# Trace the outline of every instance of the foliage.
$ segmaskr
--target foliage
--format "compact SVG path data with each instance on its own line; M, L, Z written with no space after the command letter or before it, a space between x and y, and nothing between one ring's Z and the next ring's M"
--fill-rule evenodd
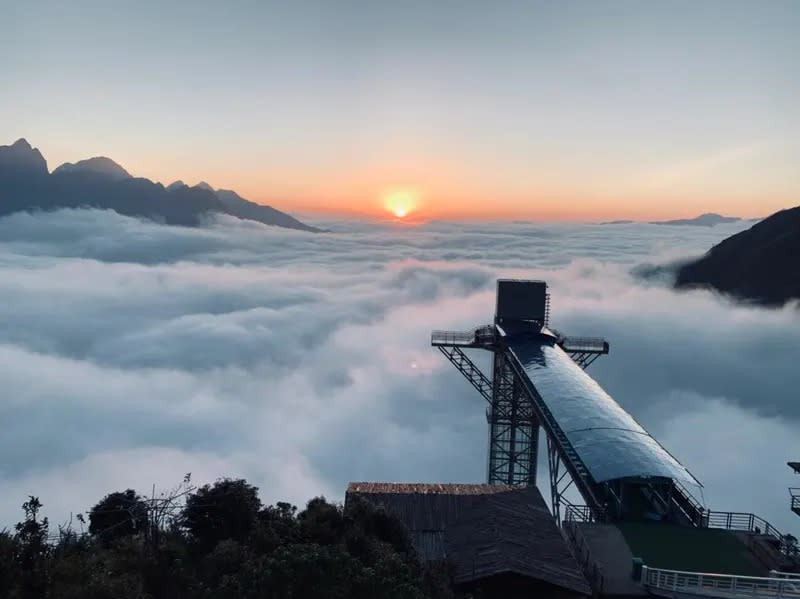
M90 522L89 533L100 536L103 540L108 541L134 535L147 529L148 521L147 506L142 498L132 489L128 489L122 492L115 492L107 495L90 510L89 516Z
M183 515L183 523L188 532L201 548L209 550L221 541L228 539L242 541L248 538L256 525L261 504L258 494L258 489L243 480L222 479L211 485L203 486L187 499Z
M446 565L421 569L404 525L391 514L368 503L355 502L346 509L319 497L310 500L303 510L282 501L262 508L257 488L240 479L224 479L197 489L190 486L188 474L182 485L145 501L132 489L108 494L89 511L89 534L77 534L68 526L59 527L59 534L49 539L48 519L39 517L42 504L33 496L23 505L25 516L12 533L0 530L0 597L14 599L295 599L309 597L324 599L413 599L454 597Z

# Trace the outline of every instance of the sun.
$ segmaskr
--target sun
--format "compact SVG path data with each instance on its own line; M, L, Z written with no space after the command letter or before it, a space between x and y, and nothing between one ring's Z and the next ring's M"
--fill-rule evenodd
M384 207L398 219L403 219L416 209L418 205L418 200L417 196L414 192L407 190L395 190L384 195Z

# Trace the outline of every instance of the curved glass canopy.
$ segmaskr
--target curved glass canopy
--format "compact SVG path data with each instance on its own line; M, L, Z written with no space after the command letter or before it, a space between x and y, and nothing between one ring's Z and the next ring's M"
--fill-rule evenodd
M701 486L694 476L658 443L648 432L559 347L541 339L521 337L506 339L510 352L519 363L544 404L553 416L596 483L622 478L641 477L663 477Z

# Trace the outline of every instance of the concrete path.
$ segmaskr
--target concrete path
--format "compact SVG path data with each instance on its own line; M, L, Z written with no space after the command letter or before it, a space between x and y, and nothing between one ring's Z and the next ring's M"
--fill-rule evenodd
M607 524L580 524L579 527L590 549L592 558L596 561L602 570L604 579L604 595L624 595L629 596L648 595L643 586L638 582L633 581L631 577L633 556L622 534L615 526Z

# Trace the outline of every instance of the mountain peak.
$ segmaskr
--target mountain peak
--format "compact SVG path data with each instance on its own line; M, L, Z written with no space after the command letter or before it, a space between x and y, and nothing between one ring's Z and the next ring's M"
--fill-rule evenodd
M173 182L166 186L166 189L170 191L183 187L184 187L188 186L181 180L177 180Z
M37 209L50 210L61 208L84 208L111 209L122 215L148 218L171 225L196 226L203 224L208 213L220 213L269 225L314 232L319 230L271 207L250 202L230 191L215 191L204 181L190 188L178 180L167 187L145 178L134 178L121 166L109 158L100 156L61 165L49 175L46 162L39 151L31 146L24 138L11 145L0 147L0 216L20 211Z
M53 171L53 174L70 173L90 173L104 176L114 180L119 180L133 178L124 168L110 158L102 156L98 156L72 163L64 163Z
M728 238L713 247L702 257L681 267L677 274L676 288L708 287L735 297L770 306L780 306L793 299L800 299L800 279L796 266L796 258L800 253L800 206L778 212L747 229Z
M48 172L46 161L38 149L32 147L26 139L20 138L9 146L0 146L0 168L19 173L23 172L28 173L34 173L45 176Z
M733 217L725 216L715 213L704 213L699 216L693 218L679 219L663 221L655 221L650 224L667 225L682 225L705 226L714 226L718 224L731 223L741 220L739 217Z

